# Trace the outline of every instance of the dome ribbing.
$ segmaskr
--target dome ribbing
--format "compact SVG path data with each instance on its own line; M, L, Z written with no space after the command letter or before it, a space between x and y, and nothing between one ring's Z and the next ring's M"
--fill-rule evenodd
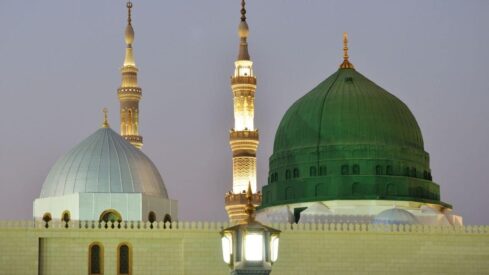
M428 155L425 151L421 131L415 118L407 106L399 99L383 89L352 68L341 68L293 104L285 114L276 133L273 154L270 158L269 182L263 189L263 207L302 202L334 200L405 200L434 203L447 205L439 201L439 186L432 181Z
M162 179L157 169L147 156L124 139L110 128L101 128L87 138L58 160L50 171L42 187L40 198L59 196L76 193L140 193L157 197L168 198L167 192Z

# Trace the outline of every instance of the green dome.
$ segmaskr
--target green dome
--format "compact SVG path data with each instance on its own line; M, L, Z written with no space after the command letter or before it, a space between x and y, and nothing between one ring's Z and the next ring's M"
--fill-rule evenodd
M422 151L424 146L420 129L413 115L404 103L353 69L340 69L292 105L284 116L278 128L275 138L274 153L297 149L335 145L355 144L386 145L407 147Z
M276 132L273 155L270 157L269 182L263 189L263 207L301 202L346 199L367 199L406 200L444 204L439 201L439 186L432 181L428 154L424 150L422 134L414 116L403 102L353 69L340 69L293 104L285 114Z

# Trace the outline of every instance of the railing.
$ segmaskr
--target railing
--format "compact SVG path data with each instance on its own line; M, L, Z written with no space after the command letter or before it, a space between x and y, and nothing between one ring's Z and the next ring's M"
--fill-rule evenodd
M238 139L249 139L258 140L259 138L259 134L257 130L255 131L246 130L240 131L231 130L230 133L230 138L231 140Z
M256 85L257 83L256 78L254 77L232 77L231 79L231 83L232 85L239 84L249 84Z
M164 230L171 231L186 230L209 231L219 231L223 228L229 227L230 223L224 222L156 222L129 221L117 222L81 221L71 221L67 223L62 221L51 221L47 223L43 221L0 221L0 231L9 229L62 230L80 230L84 231L99 230L128 230L137 231ZM362 233L398 233L421 234L480 234L489 235L489 225L448 226L426 225L401 225L379 224L336 223L326 224L299 224L275 223L269 225L284 232L325 232L330 233L339 232Z

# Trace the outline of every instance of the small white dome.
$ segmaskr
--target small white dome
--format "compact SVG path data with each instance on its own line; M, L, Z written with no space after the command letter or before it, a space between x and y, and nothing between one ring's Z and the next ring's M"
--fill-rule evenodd
M413 214L406 210L398 208L392 208L383 211L376 215L373 221L374 224L419 224L419 222Z
M158 170L149 158L141 151L129 143L117 133L109 128L100 128L57 161L50 171L42 187L40 198L60 196L77 193L138 193L163 198L168 198L167 192L160 174Z

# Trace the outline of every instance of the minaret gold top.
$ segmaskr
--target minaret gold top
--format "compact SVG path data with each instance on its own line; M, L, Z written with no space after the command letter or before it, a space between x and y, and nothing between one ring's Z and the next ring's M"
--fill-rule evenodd
M126 53L126 57L124 62L124 66L135 66L135 63L132 51L132 44L134 41L134 30L132 26L132 24L131 11L133 6L132 2L128 1L126 7L127 5L128 13L128 23L125 32L125 40L127 47Z
M341 69L354 69L354 65L349 62L348 45L348 36L347 32L344 32L343 35L343 42L344 60L342 64L340 66Z
M241 0L241 21L239 25L238 32L238 34L241 40L240 43L240 48L237 61L238 60L250 60L250 56L248 51L248 47L247 38L249 34L249 29L248 25L246 21L246 5L245 0Z
M126 51L123 66L121 69L122 77L122 83L118 90L118 95L120 102L120 133L122 137L139 149L143 146L143 140L139 133L139 102L142 96L142 89L139 87L137 79L138 69L136 65L133 53L133 46L135 34L132 24L132 12L133 4L129 1L126 5L128 10L127 23L125 31L125 37Z
M103 110L102 110L104 114L104 120L102 126L102 128L108 128L110 127L108 121L108 110L107 108L103 108Z

